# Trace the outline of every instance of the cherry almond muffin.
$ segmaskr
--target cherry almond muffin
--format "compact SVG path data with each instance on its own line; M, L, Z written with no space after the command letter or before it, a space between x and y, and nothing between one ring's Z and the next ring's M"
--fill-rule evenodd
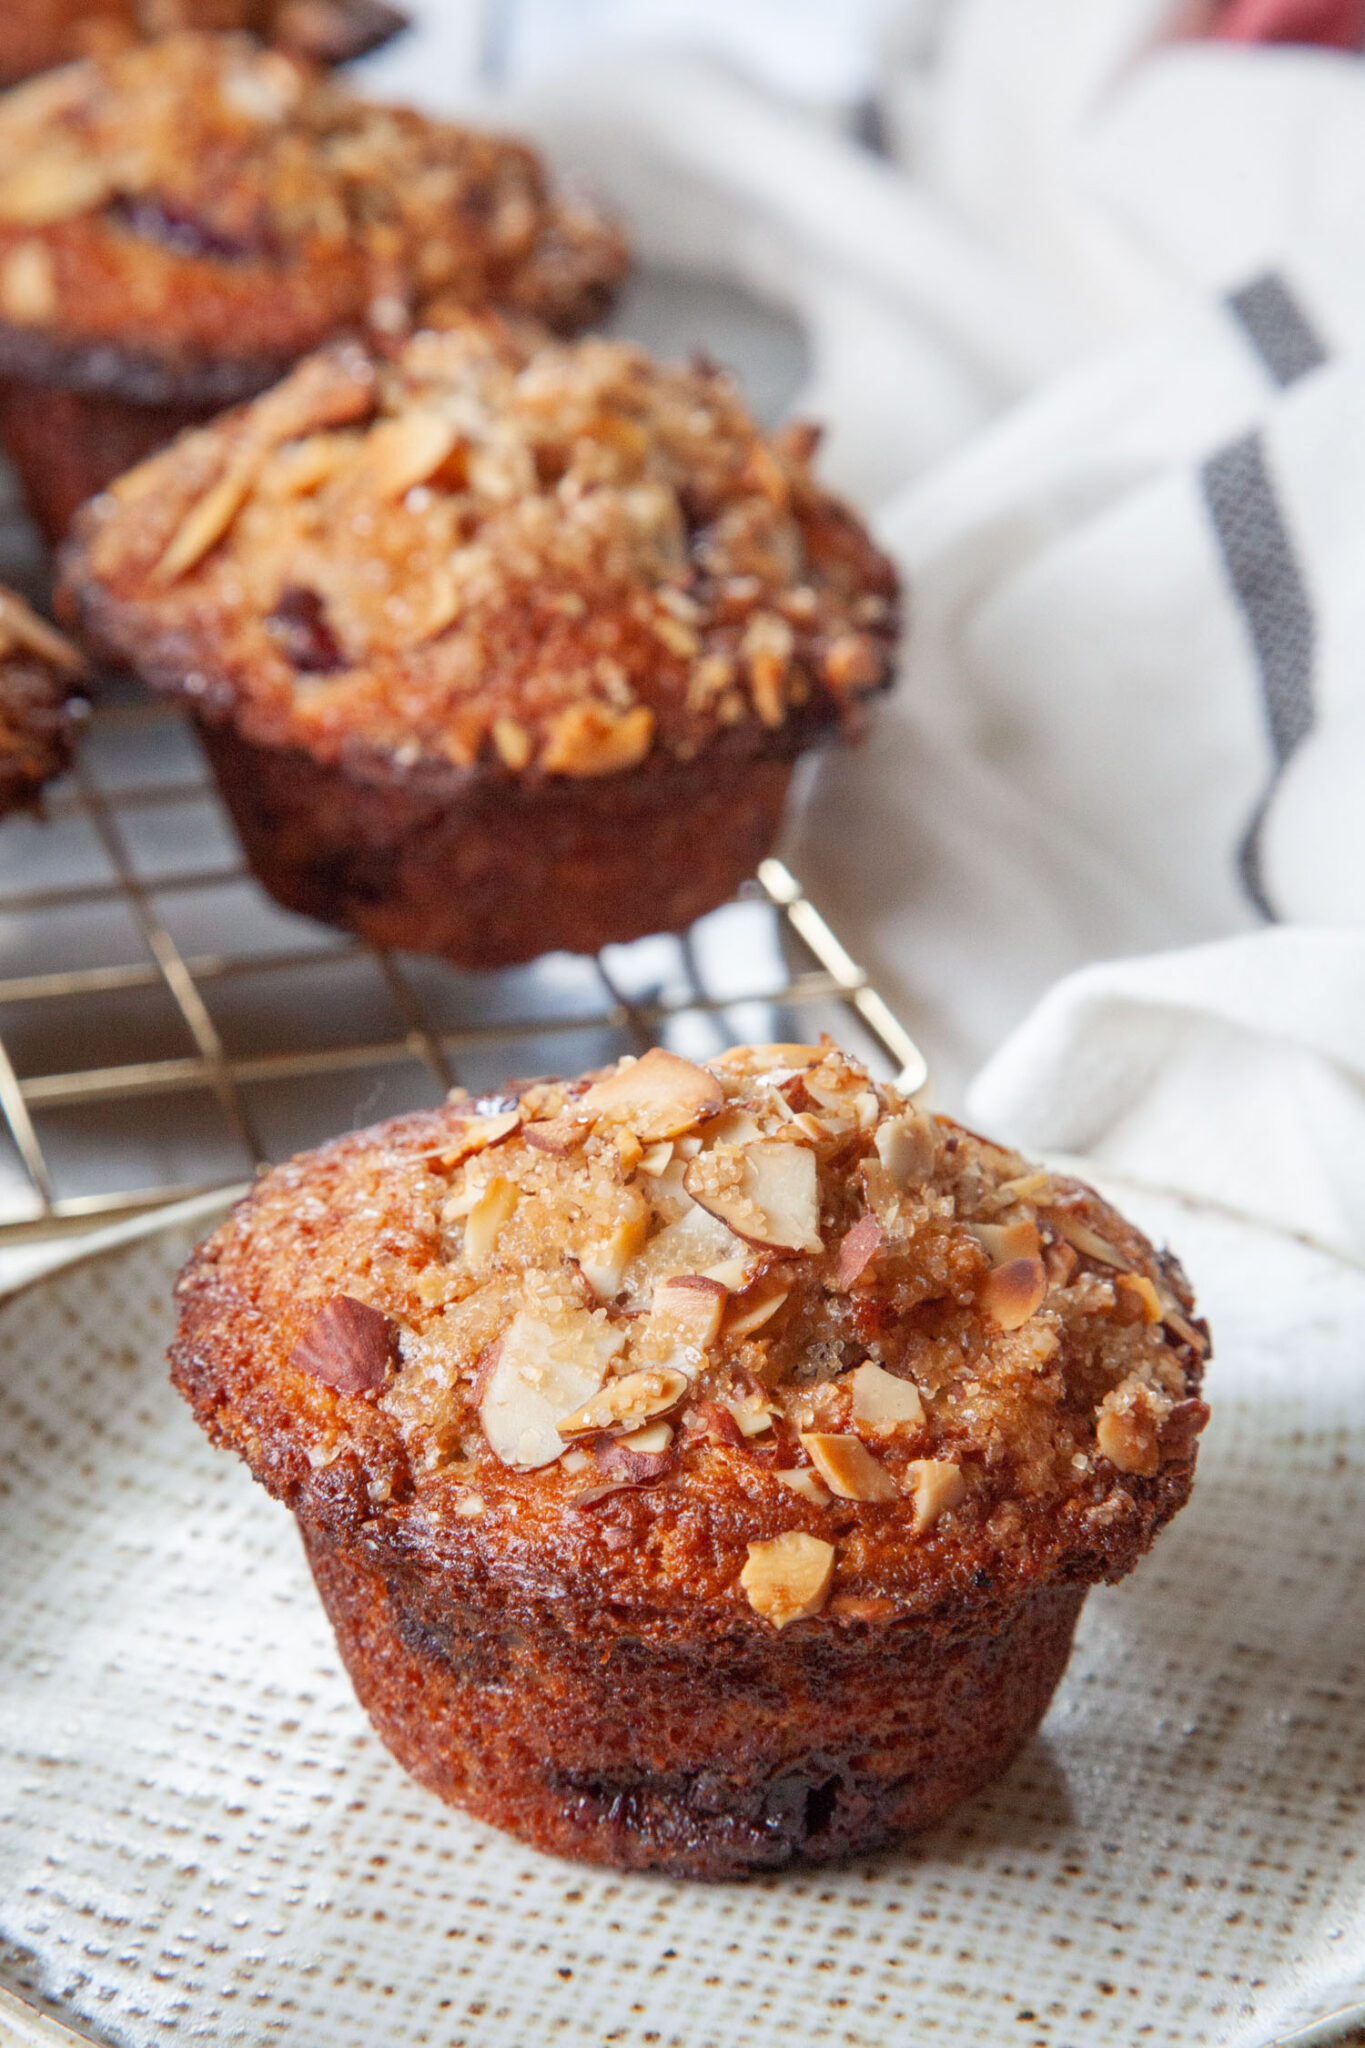
M0 816L37 806L44 785L70 766L75 727L81 708L79 689L84 663L76 650L13 592L0 585Z
M349 61L377 47L404 25L406 17L383 0L6 0L0 11L0 87L65 62L179 29L247 30L313 61L329 65Z
M537 156L522 144L365 101L303 63L242 36L184 32L49 71L0 97L0 433L20 469L32 508L50 536L64 531L75 505L186 424L267 387L309 350L340 333L370 329L390 335L443 307L502 305L572 332L603 310L626 264L620 236L591 213L550 191Z
M1002 1770L1038 1726L1063 1670L1087 1585L1124 1576L1191 1493L1207 1339L1182 1272L1092 1191L912 1106L828 1043L739 1048L702 1067L658 1049L591 1076L409 1117L346 1138L271 1172L191 1260L181 1280L172 1376L208 1432L292 1508L357 1694L398 1760L434 1792L543 1849L600 1862L715 1879L878 1847L927 1826Z
M491 318L465 320L384 354L346 346L311 358L275 390L134 470L82 513L65 559L65 597L97 648L192 708L256 875L284 905L387 944L482 968L681 927L728 898L772 846L796 755L828 734L857 725L862 698L889 680L896 623L896 577L856 519L813 480L809 428L764 439L726 376L710 366L663 367L633 345L595 338L565 344Z

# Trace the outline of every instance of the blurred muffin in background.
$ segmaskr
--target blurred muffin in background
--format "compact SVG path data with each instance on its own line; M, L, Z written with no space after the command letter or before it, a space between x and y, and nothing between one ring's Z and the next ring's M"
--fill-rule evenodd
M538 156L523 144L364 101L306 64L243 36L185 32L50 71L0 98L0 435L19 469L31 507L50 538L63 532L76 505L185 425L269 386L303 353L341 332L401 333L436 308L496 305L572 333L604 310L626 267L626 248L614 227L550 189Z
M483 968L679 928L730 898L773 844L795 758L814 743L859 724L863 698L889 682L897 627L896 574L852 512L820 488L810 469L815 431L798 425L765 439L727 376L709 365L663 366L633 345L597 338L565 343L490 316L468 317L383 354L344 345L310 358L276 389L154 457L83 511L64 557L64 597L95 647L192 709L257 877L284 905L388 944Z
M79 652L13 592L0 585L0 816L36 806L44 785L69 767L76 724L82 707L78 689L83 666Z
M245 30L311 61L323 64L345 63L379 46L406 24L406 15L382 0L6 0L0 15L0 86L7 86L56 65L183 28L220 31Z

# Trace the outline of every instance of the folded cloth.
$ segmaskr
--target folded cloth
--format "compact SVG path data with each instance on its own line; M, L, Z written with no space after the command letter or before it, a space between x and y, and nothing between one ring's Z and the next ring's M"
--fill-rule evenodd
M785 305L807 328L815 371L802 402L831 421L827 474L876 515L912 591L902 690L877 712L873 744L822 763L789 838L802 877L925 1043L945 1106L961 1105L971 1071L988 1060L972 1109L1030 1146L1077 1149L1303 1229L1365 1257L1359 1046L1364 1043L1365 661L1365 267L1356 251L1365 195L1365 77L1336 54L1173 39L1189 22L1172 0L954 0L923 68L916 179L700 59L640 57L544 84L512 110L622 207L648 259L733 279Z

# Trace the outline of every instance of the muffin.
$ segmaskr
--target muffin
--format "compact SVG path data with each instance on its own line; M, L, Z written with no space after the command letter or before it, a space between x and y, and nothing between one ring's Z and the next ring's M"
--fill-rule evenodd
M521 144L364 101L301 62L240 36L183 32L50 71L0 98L0 434L20 469L32 509L50 537L64 531L75 505L190 422L265 389L311 348L345 331L403 331L413 318L448 306L498 304L572 331L602 311L625 266L621 238L589 212L549 191L537 156Z
M46 783L66 770L70 763L75 726L81 707L78 690L83 664L76 650L12 591L0 586L0 818L16 810L34 808Z
M568 344L494 318L465 318L384 353L343 346L312 358L266 397L165 450L83 511L64 562L65 600L101 652L192 707L255 873L281 904L387 944L482 968L683 927L732 895L773 843L795 756L825 735L856 724L863 695L889 680L896 621L895 574L856 519L813 481L809 428L763 438L727 377L712 366L661 367L635 346L594 337Z
M207 1431L292 1509L356 1692L395 1757L433 1792L546 1851L713 1880L876 1848L924 1828L1001 1771L1037 1728L1064 1667L1087 1585L1124 1576L1191 1492L1207 1339L1182 1272L1092 1191L913 1106L827 1042L740 1048L701 1067L659 1049L600 1073L412 1116L343 1139L270 1172L191 1260L181 1280L172 1376Z
M405 24L405 16L381 0L7 0L0 17L0 88L64 62L180 28L250 31L312 61L329 64L349 61L377 47Z

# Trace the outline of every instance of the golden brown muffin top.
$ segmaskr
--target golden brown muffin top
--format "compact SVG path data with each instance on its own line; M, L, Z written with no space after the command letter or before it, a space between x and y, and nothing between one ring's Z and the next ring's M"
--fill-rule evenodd
M299 745L328 760L363 747L405 767L467 770L478 762L576 777L631 768L653 752L687 760L716 738L745 751L794 750L888 678L895 619L895 575L850 513L820 491L810 472L808 429L764 439L727 376L708 366L664 367L630 344L594 338L564 344L484 318L416 335L390 361L345 348L319 355L255 404L190 435L116 483L80 524L65 579L97 640L110 652L263 743Z
M182 1284L176 1375L215 1435L239 1447L265 1482L317 1515L333 1469L349 1476L353 1516L479 1549L489 1571L563 1569L615 1602L783 1625L824 1611L861 1621L995 1599L1046 1579L1116 1576L1186 1496L1205 1407L1196 1399L1207 1341L1182 1274L1093 1192L921 1111L829 1043L739 1048L701 1067L660 1050L573 1083L551 1081L364 1132L273 1172L197 1255Z
M76 705L72 701L84 666L77 651L13 592L0 585L0 815L34 804L43 785L69 765Z
M523 144L366 101L292 57L239 36L185 32L47 72L0 98L0 315L15 334L66 346L103 342L128 355L192 364L201 359L287 363L335 332L366 326L391 334L437 303L505 306L572 329L597 313L625 267L621 239L594 216L548 191L538 157Z
M0 11L0 85L7 85L64 62L184 28L207 30L247 30L313 61L328 64L348 61L374 48L402 27L405 17L384 0L6 0Z

